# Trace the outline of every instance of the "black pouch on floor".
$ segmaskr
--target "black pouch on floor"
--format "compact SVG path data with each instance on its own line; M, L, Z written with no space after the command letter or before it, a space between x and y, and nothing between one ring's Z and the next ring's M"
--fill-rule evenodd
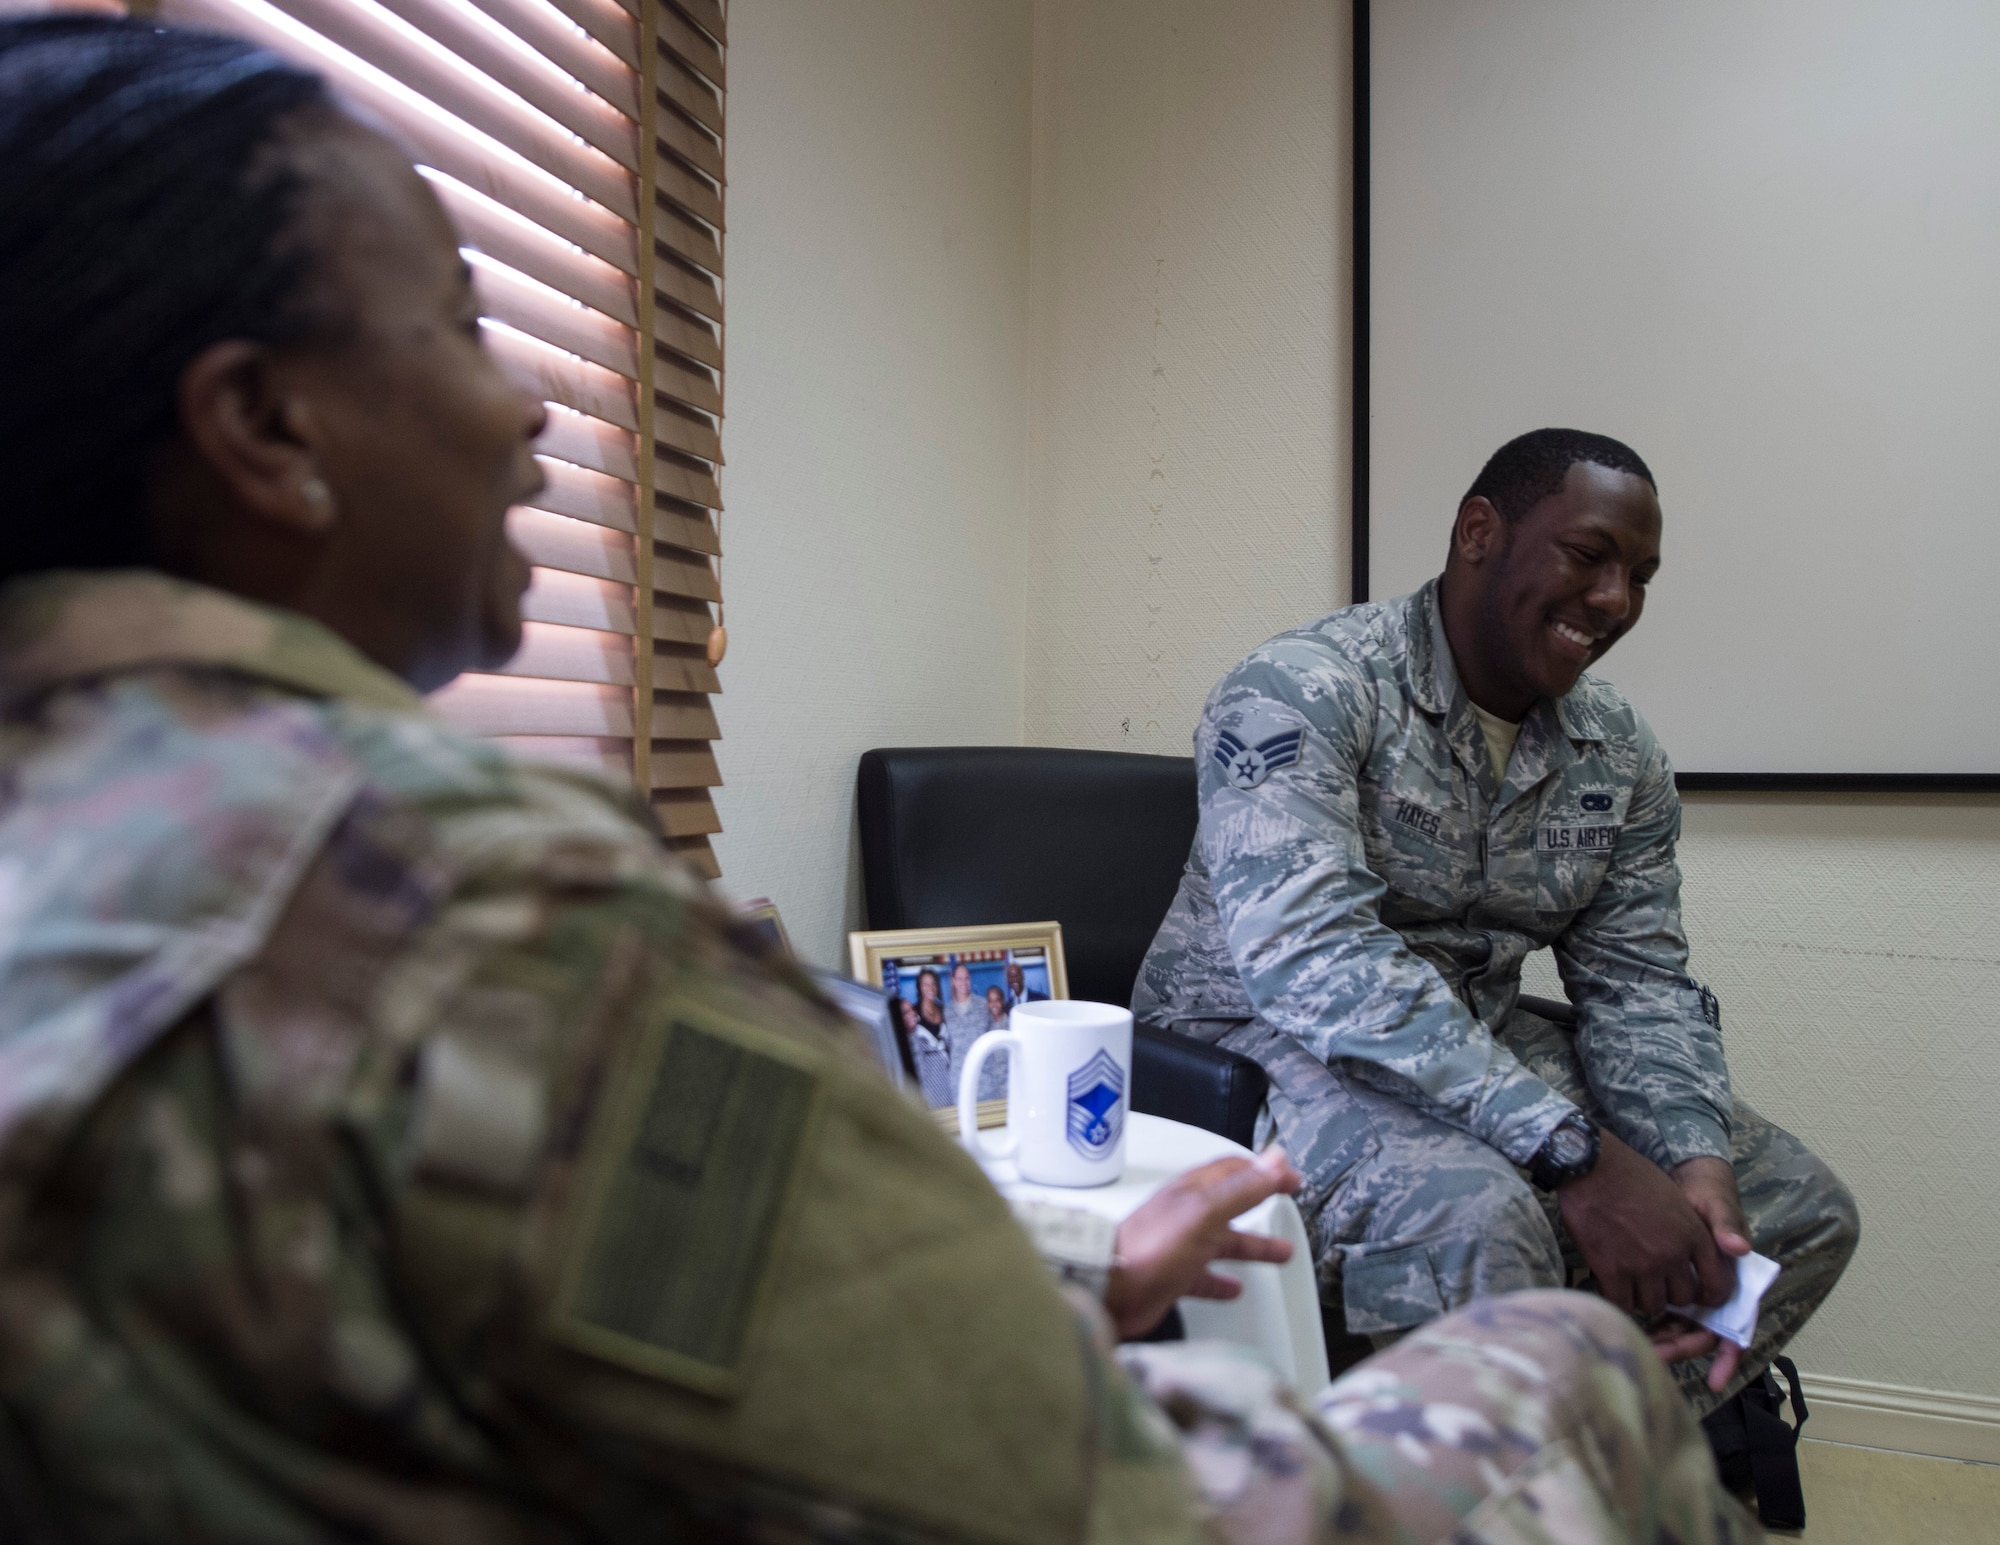
M1786 1397L1769 1368L1734 1398L1702 1419L1724 1486L1735 1492L1754 1490L1761 1522L1771 1528L1803 1528L1806 1518L1796 1450L1799 1433L1808 1415L1796 1366L1789 1358L1774 1358L1773 1367L1785 1376L1795 1422L1789 1426L1780 1415Z

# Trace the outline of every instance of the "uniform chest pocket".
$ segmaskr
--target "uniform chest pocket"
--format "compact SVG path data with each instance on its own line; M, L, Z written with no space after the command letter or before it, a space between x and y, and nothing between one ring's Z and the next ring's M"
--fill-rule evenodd
M1589 903L1601 885L1623 829L1608 813L1586 811L1575 816L1538 819L1534 832L1537 879L1537 907L1546 912L1573 913Z
M1395 893L1431 907L1454 909L1466 899L1467 888L1477 877L1478 842L1462 800L1423 783L1401 786L1363 784L1360 791L1360 822L1368 866Z

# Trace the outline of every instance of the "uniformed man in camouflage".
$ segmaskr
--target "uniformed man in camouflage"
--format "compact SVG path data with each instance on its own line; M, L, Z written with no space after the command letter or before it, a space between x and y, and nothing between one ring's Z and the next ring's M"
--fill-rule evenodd
M1329 1303L1343 1306L1348 1328L1384 1340L1484 1296L1575 1280L1584 1270L1612 1303L1647 1316L1699 1409L1712 1408L1762 1369L1833 1288L1855 1246L1858 1223L1849 1192L1799 1141L1732 1097L1715 997L1689 974L1674 850L1681 820L1671 766L1649 727L1613 686L1584 672L1637 622L1660 559L1661 513L1651 472L1628 447L1595 434L1542 429L1495 453L1459 505L1444 575L1404 598L1347 608L1254 649L1213 690L1195 733L1201 820L1182 884L1143 967L1133 1002L1138 1017L1250 1055L1271 1077L1266 1121L1307 1175L1303 1202ZM1783 1264L1747 1355L1661 1310L1726 1299L1737 1258L1753 1247ZM1578 1021L1565 1029L1518 1007L1522 960L1550 947Z
M416 693L513 650L527 567L504 537L507 506L534 494L541 407L487 357L454 235L406 158L331 105L319 80L242 44L97 19L0 24L0 459L13 478L0 537L0 1536L89 1542L968 1541L1504 1542L1755 1538L1717 1482L1691 1417L1623 1319L1577 1294L1521 1294L1444 1322L1306 1404L1228 1348L1109 1348L1190 1292L1225 1293L1209 1262L1281 1256L1228 1219L1299 1178L1278 1152L1183 1176L1114 1230L1075 1209L1009 1207L797 974L768 959L662 848L632 797L594 776L527 763L443 727Z

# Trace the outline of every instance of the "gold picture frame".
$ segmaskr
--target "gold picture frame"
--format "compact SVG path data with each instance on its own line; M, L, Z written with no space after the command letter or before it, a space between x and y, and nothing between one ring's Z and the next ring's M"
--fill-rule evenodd
M917 929L860 931L849 933L850 975L857 981L901 999L904 979L927 970L947 976L961 963L971 966L976 980L981 971L1020 965L1026 996L1067 999L1069 992L1060 923L1053 920L1027 923L971 925ZM913 1064L909 1070L923 1099L943 1128L957 1132L956 1099L937 1103L922 1095L922 1081ZM1005 1124L1006 1100L994 1099L980 1102L977 1120L982 1128ZM908 1041L903 1025L891 1021L899 1043Z
M757 897L738 903L735 908L736 916L779 954L786 958L797 959L775 903L768 897Z

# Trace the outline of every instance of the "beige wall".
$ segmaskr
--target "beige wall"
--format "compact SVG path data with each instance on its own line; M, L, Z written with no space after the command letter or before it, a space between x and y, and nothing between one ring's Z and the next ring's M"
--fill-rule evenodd
M727 455L724 582L732 647L722 674L718 857L730 892L772 895L803 954L827 965L841 962L858 892L852 862L854 769L860 751L882 744L1019 742L1021 722L1027 342L1030 25L1027 0L740 0L731 7Z
M1346 576L1347 9L1329 0L1044 0L1036 6L1033 275L1034 341L1029 458L1026 737L1029 742L1185 754L1195 712L1225 666L1265 636L1346 601Z

